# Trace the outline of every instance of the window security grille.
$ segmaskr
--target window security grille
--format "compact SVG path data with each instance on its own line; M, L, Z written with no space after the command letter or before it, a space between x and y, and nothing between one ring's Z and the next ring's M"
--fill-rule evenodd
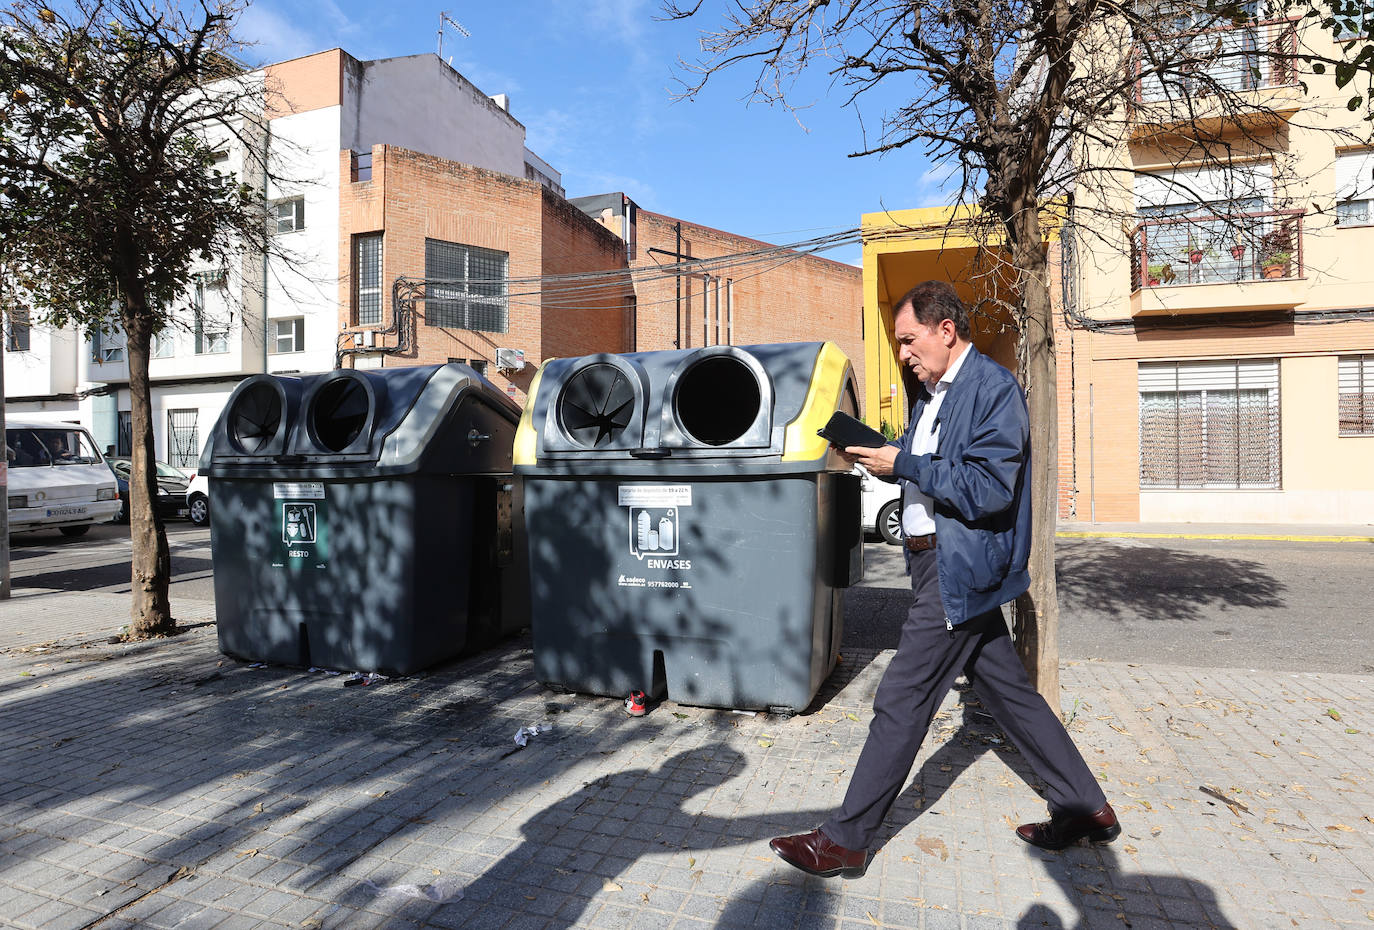
M1374 435L1374 355L1342 356L1338 361L1338 414L1340 435Z
M432 283L428 286L424 320L427 325L478 331L505 333L508 328L507 280L508 253L426 238L425 249L425 275Z
M382 233L370 233L354 236L353 243L352 274L354 285L354 307L355 325L373 325L382 322Z
M174 409L168 411L168 462L174 466L193 469L197 467L199 455L199 448L196 409Z
M132 456L132 428L131 411L119 411L118 418L116 449L117 456Z
M1280 436L1277 359L1190 362L1140 363L1138 370L1140 451L1140 486L1146 488L1276 489L1280 487Z
M5 341L5 349L12 352L30 351L31 335L30 310L26 307L11 307L6 314Z

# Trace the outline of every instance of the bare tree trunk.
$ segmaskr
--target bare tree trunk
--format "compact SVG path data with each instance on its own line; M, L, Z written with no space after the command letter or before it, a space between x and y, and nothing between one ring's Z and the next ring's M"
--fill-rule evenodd
M156 467L149 372L151 333L146 308L132 304L141 297L126 296L127 304L121 316L127 337L132 437L132 469L128 510L130 520L132 605L129 639L171 635L177 631L169 603L170 555L164 528L154 506L157 495Z
M1057 518L1058 455L1057 436L1058 423L1056 365L1047 259L1043 250L1040 225L1034 208L1017 212L1009 223L1020 227L1013 236L1014 263L1021 271L1021 370L1028 401L1031 437L1032 544L1029 559L1030 589L1014 603L1014 630L1018 653L1035 687L1054 710L1060 710L1058 610L1054 555Z

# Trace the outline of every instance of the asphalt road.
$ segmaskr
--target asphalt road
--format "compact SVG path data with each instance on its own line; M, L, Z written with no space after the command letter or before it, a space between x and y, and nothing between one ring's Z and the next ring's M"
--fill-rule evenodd
M1369 580L1374 569L1374 544L1117 538L1113 539L1060 539L1057 553L1062 658L1295 671L1374 674L1374 657L1369 650ZM103 525L77 540L49 532L11 537L12 577L14 586L125 593L129 590L129 542L127 526ZM875 541L865 546L865 583L847 593L846 646L893 648L910 598L900 550ZM167 526L173 566L172 597L214 600L209 530L174 521Z

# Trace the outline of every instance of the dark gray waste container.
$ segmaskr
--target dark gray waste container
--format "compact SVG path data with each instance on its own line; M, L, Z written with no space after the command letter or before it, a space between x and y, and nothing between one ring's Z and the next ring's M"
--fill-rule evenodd
M816 433L836 410L857 411L856 390L849 360L830 342L592 356L551 361L537 375L516 441L515 473L523 479L531 575L535 676L553 687L610 695L641 689L694 705L799 711L807 706L835 664L843 626L843 588L861 579L862 543L859 479Z
M208 474L218 634L221 651L255 661L406 674L483 645L528 624L528 581L517 485L512 476L511 448L521 412L518 406L468 366L452 365L330 373L298 377L255 375L242 382L231 396L202 457L201 468Z

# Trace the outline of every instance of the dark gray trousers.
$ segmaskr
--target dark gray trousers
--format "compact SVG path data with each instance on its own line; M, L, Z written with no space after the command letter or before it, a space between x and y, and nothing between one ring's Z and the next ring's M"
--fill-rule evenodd
M936 711L961 671L967 674L982 703L1045 785L1050 812L1057 814L1095 813L1107 802L1103 792L1055 712L1035 690L1017 656L1000 610L990 611L947 630L941 604L935 550L913 553L910 562L914 601L901 632L899 646L877 690L870 731L855 768L841 809L820 828L831 840L849 849L869 849L889 808L903 788Z

